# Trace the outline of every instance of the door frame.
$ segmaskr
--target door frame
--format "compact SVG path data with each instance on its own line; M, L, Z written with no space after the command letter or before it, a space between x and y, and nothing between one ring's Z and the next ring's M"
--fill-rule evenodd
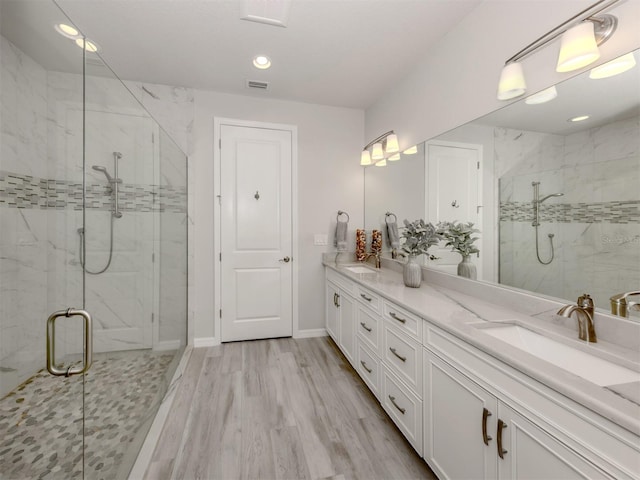
M291 240L292 250L291 255L292 261L291 265L292 271L292 336L296 339L299 335L298 295L298 266L299 260L298 229L298 145L297 126L293 125L252 121L219 117L214 117L213 148L213 160L214 164L213 175L214 197L213 201L214 229L213 263L214 281L213 289L214 299L214 344L221 344L221 318L220 314L222 301L221 292L221 267L220 260L222 239L221 234L222 227L221 208L221 129L223 125L286 131L290 132L292 141L291 174Z

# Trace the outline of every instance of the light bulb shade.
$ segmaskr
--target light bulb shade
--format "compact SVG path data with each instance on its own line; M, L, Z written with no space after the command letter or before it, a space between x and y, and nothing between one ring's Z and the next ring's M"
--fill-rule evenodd
M375 143L372 148L372 152L371 157L374 160L380 160L384 158L383 148L381 143Z
M375 166L378 167L385 167L387 164L385 159L383 157L383 159L375 163Z
M415 145L403 151L402 153L406 155L416 154L417 152L417 146Z
M363 166L367 166L372 164L371 158L370 154L368 150L363 150L361 154L361 158L360 165Z
M559 53L556 71L561 73L568 72L579 69L596 61L600 56L594 33L594 24L590 21L585 21L568 30L562 35L560 53Z
M552 86L535 94L530 96L525 99L525 103L529 105L533 105L542 104L551 101L557 97L557 90L555 86Z
M397 161L401 159L400 153L399 152L394 154L387 159L390 161Z
M506 65L503 69L500 78L497 96L498 100L508 100L523 95L526 91L526 85L521 63L513 62Z
M590 71L589 78L594 79L602 79L617 75L631 69L636 65L636 61L632 51L631 52L615 59L600 66L594 68Z
M398 139L396 134L391 134L387 137L386 142L386 148L385 150L387 154L391 154L394 153L399 152L399 148Z

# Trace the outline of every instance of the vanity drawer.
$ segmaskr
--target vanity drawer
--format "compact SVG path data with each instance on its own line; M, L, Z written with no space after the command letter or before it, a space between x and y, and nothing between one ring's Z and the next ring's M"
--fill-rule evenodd
M384 325L384 353L382 356L384 363L403 381L411 388L418 397L422 397L422 346L415 340L401 333L388 325Z
M422 401L396 378L394 374L383 363L382 368L382 377L381 382L382 392L382 406L407 439L417 452L422 455L423 438L422 431Z
M418 341L421 340L423 319L390 302L385 300L383 305L384 317L391 324Z
M357 372L364 381L375 396L380 400L380 361L377 356L370 352L361 338L358 338L357 350L356 367Z
M381 297L362 286L357 284L357 292L356 296L360 302L370 307L376 312L380 312Z
M356 327L359 337L375 352L379 355L381 350L382 328L382 319L377 315L362 305L358 305L357 312L357 320Z

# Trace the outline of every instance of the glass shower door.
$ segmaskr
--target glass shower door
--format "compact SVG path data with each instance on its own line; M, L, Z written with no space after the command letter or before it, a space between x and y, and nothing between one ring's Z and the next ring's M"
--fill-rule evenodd
M84 304L84 275L78 261L76 231L84 225L83 162L82 121L73 123L69 117L84 110L82 82L67 83L65 75L81 77L83 70L83 50L56 32L52 26L60 24L73 25L53 2L27 1L1 1L0 6L0 150L0 478L83 478L84 376L82 372L91 360L87 347L89 319L81 315ZM60 74L61 65L71 73ZM28 38L40 38L40 42L30 42Z

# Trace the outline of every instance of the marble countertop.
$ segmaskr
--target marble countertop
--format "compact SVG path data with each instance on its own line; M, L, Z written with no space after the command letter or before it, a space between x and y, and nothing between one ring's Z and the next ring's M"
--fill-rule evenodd
M609 360L635 371L640 371L640 352L607 342L589 343L578 340L576 331L515 311L511 308L435 284L423 281L421 288L409 288L404 286L401 273L385 267L372 273L361 274L350 272L345 266L324 260L324 265L363 285L374 292L412 312L431 323L504 363L637 435L640 435L640 382L602 387L580 377L483 332L483 328L496 323L512 323L543 334L570 346Z

